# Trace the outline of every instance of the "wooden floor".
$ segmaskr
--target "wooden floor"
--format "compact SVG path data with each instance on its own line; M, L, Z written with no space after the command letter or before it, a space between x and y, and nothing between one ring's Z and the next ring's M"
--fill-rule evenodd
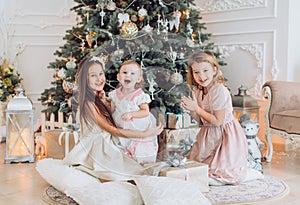
M0 143L0 150L0 205L41 205L45 204L41 198L41 194L48 185L40 176L35 169L35 163L24 163L4 164L5 152L5 143ZM260 205L300 205L300 151L290 151L286 152L282 151L276 151L274 154L273 159L271 163L265 163L264 166L265 175L273 176L283 180L289 186L290 190L289 194L285 197L281 199L260 203Z

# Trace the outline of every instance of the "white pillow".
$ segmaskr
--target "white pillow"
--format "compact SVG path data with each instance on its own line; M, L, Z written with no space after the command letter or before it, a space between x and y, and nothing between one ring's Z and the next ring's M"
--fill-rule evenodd
M135 181L144 201L145 205L167 205L165 204L180 205L186 204L193 205L211 205L211 202L203 195L199 186L197 183L189 182L180 179L165 177L142 176L135 178Z
M66 194L72 198L80 204L89 205L143 205L143 202L139 192L135 186L127 182L106 182L106 183L90 185L80 187L76 187L66 190Z
M264 177L264 175L260 172L256 170L249 168L247 168L247 173L246 177L243 182L246 182L258 179L263 179Z
M62 160L58 159L47 158L40 160L39 160L36 165L36 169L43 178L51 185L57 189L62 192L70 188L79 187L88 185L101 184L99 180L86 173L69 166L65 165Z

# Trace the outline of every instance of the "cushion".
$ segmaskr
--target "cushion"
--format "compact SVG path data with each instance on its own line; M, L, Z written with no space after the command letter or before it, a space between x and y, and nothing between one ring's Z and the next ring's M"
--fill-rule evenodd
M177 205L187 204L192 205L210 205L211 203L202 193L200 188L197 183L189 182L178 179L166 177L143 176L139 177L135 177L135 181L142 197L145 205L164 205L168 204Z
M284 131L291 134L300 134L300 110L287 110L276 113L274 113L272 118L271 121L271 127L277 129Z
M142 205L143 203L141 196L135 185L131 184L127 182L105 182L107 183L89 185L80 187L76 187L68 189L65 193L76 201L80 204L89 205Z
M65 165L62 160L49 158L37 161L36 168L40 175L51 185L60 191L64 193L73 199L80 204L91 205L101 204L110 205L139 205L143 204L143 202L138 190L137 190L136 186L126 182L112 182L102 183L96 178L86 173L69 166Z
M101 184L99 180L91 176L84 172L78 170L72 167L70 167L64 164L62 160L49 158L47 158L37 161L36 168L36 169L39 173L44 179L46 181L51 185L60 191L63 192L70 188L79 187L89 185Z

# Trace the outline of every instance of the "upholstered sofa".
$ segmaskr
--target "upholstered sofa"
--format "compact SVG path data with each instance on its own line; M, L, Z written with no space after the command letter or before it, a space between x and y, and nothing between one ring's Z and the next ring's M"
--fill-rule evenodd
M265 134L267 142L268 148L266 155L266 161L271 162L273 152L272 137L275 134L282 137L286 139L288 138L292 139L296 137L300 137L300 82L271 81L267 81L262 87L263 91L263 95L268 101L268 107L265 113L266 127L266 132Z

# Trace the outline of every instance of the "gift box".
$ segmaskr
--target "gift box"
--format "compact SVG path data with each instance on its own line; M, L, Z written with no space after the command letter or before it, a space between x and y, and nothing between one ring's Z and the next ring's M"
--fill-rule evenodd
M166 113L165 116L166 128L172 129L189 128L187 127L197 126L197 122L196 121L192 119L191 115L188 113L182 113L178 114L170 113Z
M170 129L164 129L162 133L158 136L158 143L159 145L158 152L163 152L164 150L176 148L178 149L182 143L193 143L196 141L197 135L199 132L201 128L202 127L189 127L191 128L177 129L176 130Z
M159 175L159 176L163 176L180 179L193 182L198 184L201 188L202 192L207 192L209 191L208 182L208 165L206 164L194 161L187 161L184 167L165 167L160 170Z
M65 136L64 134L63 139L59 140L60 135L61 136L62 132L61 130L52 130L47 132L46 131L45 135L47 142L47 157L50 158L59 159L63 159L66 153L70 151L74 146L76 144L74 138L73 133L70 133L68 140L69 142L67 146L66 143ZM67 147L70 150L66 150Z

